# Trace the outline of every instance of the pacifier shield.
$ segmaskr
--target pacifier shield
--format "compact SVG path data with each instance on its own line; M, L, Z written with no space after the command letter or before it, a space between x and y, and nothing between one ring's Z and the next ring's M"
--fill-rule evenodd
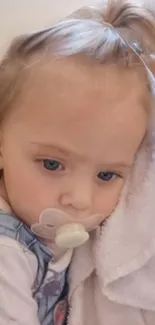
M48 208L43 210L39 218L38 223L31 225L31 229L33 233L42 238L47 239L56 243L56 245L60 248L70 249L75 248L85 243L89 238L89 232L90 232L98 227L103 219L103 216L99 214L92 215L82 220L76 220L71 216L60 210L52 208Z
M50 240L54 239L55 235L55 229L51 226L48 225L48 226L38 223L36 223L31 225L31 231L37 236L44 239L48 239Z

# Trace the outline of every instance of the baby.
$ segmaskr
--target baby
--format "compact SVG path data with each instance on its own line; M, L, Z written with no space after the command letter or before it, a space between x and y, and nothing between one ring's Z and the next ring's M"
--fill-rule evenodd
M126 1L113 0L100 11L95 10L94 16L81 19L67 19L48 29L17 38L11 45L0 66L0 168L1 172L0 187L0 325L63 325L66 321L70 325L153 325L155 321L155 293L152 299L152 281L150 287L142 286L144 280L149 279L147 271L148 264L138 277L136 272L150 260L154 254L154 245L149 245L154 235L154 226L151 219L154 202L152 198L155 174L152 162L152 129L154 96L153 89L154 78L150 71L154 65L153 55L155 48L155 21L153 15L148 9ZM144 213L146 223L138 222ZM138 287L134 275L134 271L138 279ZM130 273L128 281L124 277ZM142 243L137 242L138 236Z

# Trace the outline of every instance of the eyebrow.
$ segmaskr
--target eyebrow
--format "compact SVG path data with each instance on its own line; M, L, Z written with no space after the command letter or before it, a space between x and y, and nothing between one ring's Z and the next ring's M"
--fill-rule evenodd
M79 154L73 150L71 149L72 150L65 148L65 149L60 146L61 145L45 143L43 142L31 141L30 144L35 145L42 149L49 150L53 150L61 154L67 158L71 156L73 156L77 158L77 159L81 159L86 160L86 157ZM133 163L120 161L115 161L117 162L110 162L102 163L102 165L105 165L105 168L120 168L129 169L132 167Z
M50 144L42 142L38 142L33 141L29 142L33 145L35 145L42 149L49 150L53 150L59 152L61 154L62 154L67 157L71 155L73 155L77 157L80 156L74 151L70 150L66 148L67 149L62 148L60 145L54 144Z

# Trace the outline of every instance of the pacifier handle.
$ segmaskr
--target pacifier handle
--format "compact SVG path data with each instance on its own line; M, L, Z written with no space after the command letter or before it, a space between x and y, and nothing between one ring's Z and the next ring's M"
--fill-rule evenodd
M55 242L58 247L63 248L70 248L70 249L78 247L85 243L89 238L89 234L81 224L78 224L74 223L72 224L67 224L60 227L56 232Z

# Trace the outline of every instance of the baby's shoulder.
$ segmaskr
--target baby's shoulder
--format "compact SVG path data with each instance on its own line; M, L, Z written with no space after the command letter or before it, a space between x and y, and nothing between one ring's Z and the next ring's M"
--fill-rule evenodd
M8 213L0 209L0 235L1 233L1 232L12 230L16 230L18 227L20 223L20 220L14 216L10 213Z
M19 219L12 215L0 210L0 259L3 258L13 260L11 259L17 260L16 259L20 260L25 261L26 264L31 265L36 274L36 272L38 264L36 255L30 250L28 249L27 240L25 240L25 230L24 233L24 237L22 233L20 235L20 230L23 224Z
M7 236L3 235L1 236L0 237L0 283L3 279L9 286L12 286L12 283L15 283L19 284L21 280L26 282L29 288L33 286L37 274L37 270L38 266L36 256L30 251L23 246L16 240Z

